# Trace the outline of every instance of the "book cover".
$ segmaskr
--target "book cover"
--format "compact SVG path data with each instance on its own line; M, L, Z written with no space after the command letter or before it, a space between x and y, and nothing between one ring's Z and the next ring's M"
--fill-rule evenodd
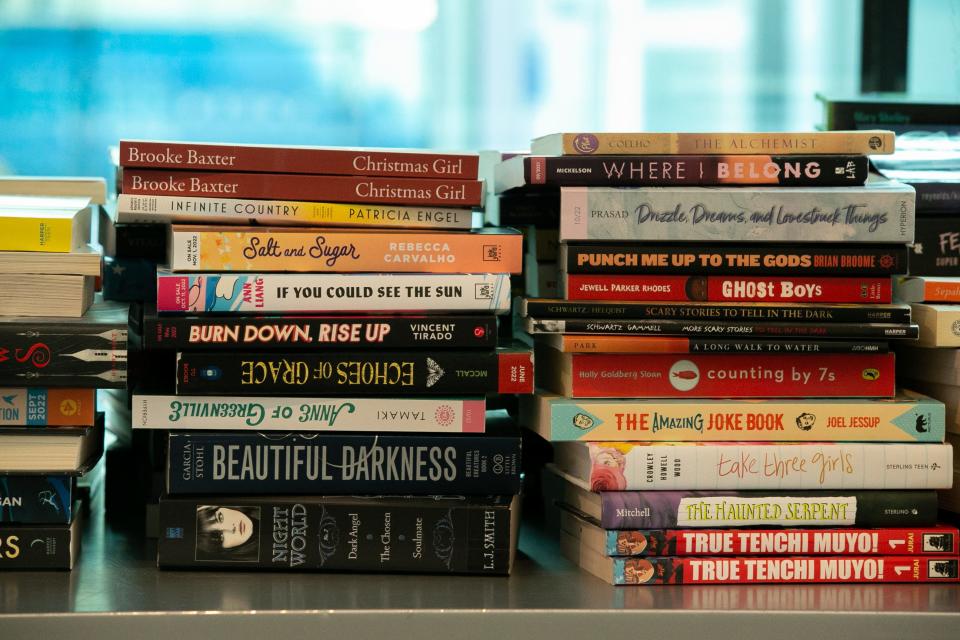
M157 169L125 169L122 173L121 193L135 195L221 197L253 199L320 201L418 205L452 207L483 207L484 186L482 181L472 180L345 176L218 172L214 171L172 171Z
M358 230L333 229L321 231L290 227L216 227L173 225L170 239L169 268L178 271L221 271L390 272L465 273L520 273L522 268L522 234L512 229L484 229L471 232L446 232L366 229Z
M41 427L50 426L94 426L96 392L95 388L54 388L32 387L8 387L0 389L0 426L11 426Z
M419 433L482 433L485 429L485 401L482 397L466 399L440 398L306 398L150 395L133 394L131 414L133 428L178 430L263 431L358 432L391 433L406 432Z
M142 337L148 347L175 349L199 348L232 350L242 346L260 349L287 349L294 345L314 350L403 348L459 348L493 349L497 343L497 321L494 315L460 316L456 315L430 316L399 315L389 316L251 316L231 317L203 315L195 316L159 316L152 307L144 313Z
M75 509L76 514L71 524L8 524L0 522L0 564L4 570L71 570L80 552L82 517L81 509Z
M508 274L301 274L263 273L238 275L229 273L182 275L165 269L157 269L157 308L160 313L208 312L249 314L266 313L391 313L436 311L449 312L483 312L504 313L510 310L510 287Z
M951 486L953 473L952 448L949 444L886 443L722 443L642 444L636 443L554 442L555 462L560 469L590 484L593 491L702 490L742 489L748 490L793 489L945 489Z
M550 441L734 441L803 441L814 442L837 441L943 443L945 435L945 407L943 402L904 389L891 399L823 399L713 400L572 399L544 393L521 399L521 411L525 425Z
M647 188L561 187L560 222L560 239L620 242L627 240L711 242L786 242L909 243L914 239L915 192L911 186L883 180L871 180L863 187L799 187L788 189L777 187L651 187Z
M568 300L647 301L776 302L839 303L889 303L893 300L891 278L767 277L751 276L614 275L592 274L568 274L561 277L560 296Z
M859 323L910 323L910 307L905 305L815 304L781 303L663 303L600 301L581 302L552 299L525 298L520 303L520 315L525 317L574 319L578 318L630 320L656 319L709 320L729 322L740 320L748 320L752 322L796 322L801 321Z
M294 352L267 353L180 352L177 356L177 393L189 395L209 393L221 394L308 395L355 394L363 396L377 394L451 395L520 394L533 393L533 352L523 348L501 348L493 351L381 352L374 351L352 352L348 351L312 353Z
M176 196L144 196L121 194L117 197L116 216L119 223L168 223L172 222L249 224L256 223L274 225L284 224L299 225L403 228L430 228L456 230L467 230L473 227L473 210L464 208L430 207L266 200Z
M561 133L535 138L530 145L532 154L555 155L639 155L662 154L745 155L763 153L782 155L844 154L869 155L890 154L894 152L894 132L885 130L863 130L859 131L798 132L657 133L643 132L608 133Z
M889 343L876 340L761 339L751 338L736 339L701 337L644 336L619 335L540 334L534 340L563 353L674 353L678 354L689 353L885 353L889 351Z
M66 524L71 521L73 513L73 478L65 475L0 475L0 523Z
M449 573L508 575L515 552L519 513L517 496L335 497L164 497L160 499L159 520L158 566L165 568L257 570Z
M520 489L520 435L515 426L511 435L495 432L469 436L392 434L354 435L303 433L219 433L187 432L171 433L168 438L167 491L171 494L202 494L247 495L251 494L324 495L400 494L405 495L462 495L517 494Z
M664 186L687 185L696 186L737 184L744 185L819 186L853 186L865 184L868 173L868 161L865 155L778 156L774 155L615 155L607 156L515 156L495 166L495 191L501 192L516 188L540 185L563 186Z
M479 155L471 153L442 153L393 149L255 145L167 141L121 140L119 158L121 167L153 167L157 168L282 173L418 177L425 178L452 178L474 180L478 177Z
M693 248L688 244L596 244L571 242L560 245L560 265L567 274L608 274L783 276L874 276L888 276L907 272L907 248L903 245L790 245L786 244L738 245L699 244ZM960 230L956 241L960 249Z

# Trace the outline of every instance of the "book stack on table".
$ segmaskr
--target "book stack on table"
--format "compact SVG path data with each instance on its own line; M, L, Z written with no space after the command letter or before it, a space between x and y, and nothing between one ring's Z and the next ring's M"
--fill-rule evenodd
M518 191L552 189L558 196L560 299L525 299L518 310L536 347L538 393L523 402L523 422L553 443L554 461L544 481L562 512L558 525L563 551L583 568L615 584L861 581L956 581L957 572L956 530L936 527L936 490L949 487L953 477L952 450L944 444L943 405L922 395L897 391L890 338L916 338L908 305L891 304L892 275L906 272L906 245L913 239L914 189L868 173L867 153L891 153L895 137L888 131L725 134L560 134L532 141L532 157L511 159L499 167L498 188ZM843 541L862 535L861 545L828 544L796 527L844 528ZM906 534L885 527L913 527L912 545L882 543Z
M483 206L476 154L121 141L118 220L139 224L170 224L167 263L156 273L157 301L134 314L148 364L133 399L133 428L169 430L163 494L159 501L158 563L160 567L507 574L514 556L519 517L520 432L503 412L486 412L487 396L533 392L533 355L530 347L498 346L498 314L509 312L509 274L521 272L521 235L512 229L472 229L473 209Z

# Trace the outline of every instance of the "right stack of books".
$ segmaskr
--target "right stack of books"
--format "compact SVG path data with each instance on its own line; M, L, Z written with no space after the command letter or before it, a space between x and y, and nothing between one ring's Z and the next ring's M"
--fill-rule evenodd
M538 394L524 405L524 422L553 443L554 460L543 483L560 508L560 545L571 561L614 584L890 581L955 581L957 577L957 529L936 526L936 492L952 482L952 450L944 443L943 404L913 393L896 394L893 357L886 339L916 337L908 306L891 304L891 274L904 272L905 245L913 238L914 193L911 187L868 175L866 153L891 153L894 135L884 131L782 134L562 134L533 141L533 157L513 159L513 179L502 183L516 189L559 187L560 289L564 299L526 299L519 310L536 345Z

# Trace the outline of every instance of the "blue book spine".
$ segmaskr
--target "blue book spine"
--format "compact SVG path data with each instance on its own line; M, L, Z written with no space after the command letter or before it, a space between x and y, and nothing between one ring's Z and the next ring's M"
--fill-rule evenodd
M72 496L73 478L65 475L44 476L40 475L9 475L0 477L0 523L48 524L69 523L72 517Z
M439 435L340 435L320 433L289 433L179 432L168 435L167 489L170 494L233 494L340 495L380 494L426 495L445 494L469 495L514 494L520 490L521 441L519 434L501 436L492 434L443 436Z

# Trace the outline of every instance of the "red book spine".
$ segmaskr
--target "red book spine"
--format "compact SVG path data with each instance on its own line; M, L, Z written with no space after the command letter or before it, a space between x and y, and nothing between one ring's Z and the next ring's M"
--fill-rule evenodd
M894 393L894 354L826 354L822 355L700 354L673 355L669 354L561 354L566 366L562 372L569 383L561 391L577 398L656 397L709 397L730 398L789 397L892 397Z
M892 299L892 282L890 278L842 278L710 276L570 274L566 276L565 298L570 300L660 301L765 302L878 303L890 303Z
M125 169L122 173L122 193L140 195L221 197L282 200L439 205L454 207L473 207L483 205L483 181L446 180L409 178L217 172L174 171L145 169Z
M365 149L349 149L286 147L144 141L120 141L120 166L125 167L276 173L409 177L476 180L478 176L479 156L475 154L450 154L406 152Z
M956 527L936 526L917 528L876 528L804 529L743 529L615 530L607 531L608 543L607 552L613 556L661 556L782 555L951 555L958 554L958 531Z
M532 394L534 390L534 383L533 354L528 351L522 351L516 352L504 351L498 353L498 393L505 394Z
M624 558L614 560L614 583L619 584L748 584L771 583L874 583L921 582L957 582L957 556L930 557L918 556L796 556L776 557L699 558Z

